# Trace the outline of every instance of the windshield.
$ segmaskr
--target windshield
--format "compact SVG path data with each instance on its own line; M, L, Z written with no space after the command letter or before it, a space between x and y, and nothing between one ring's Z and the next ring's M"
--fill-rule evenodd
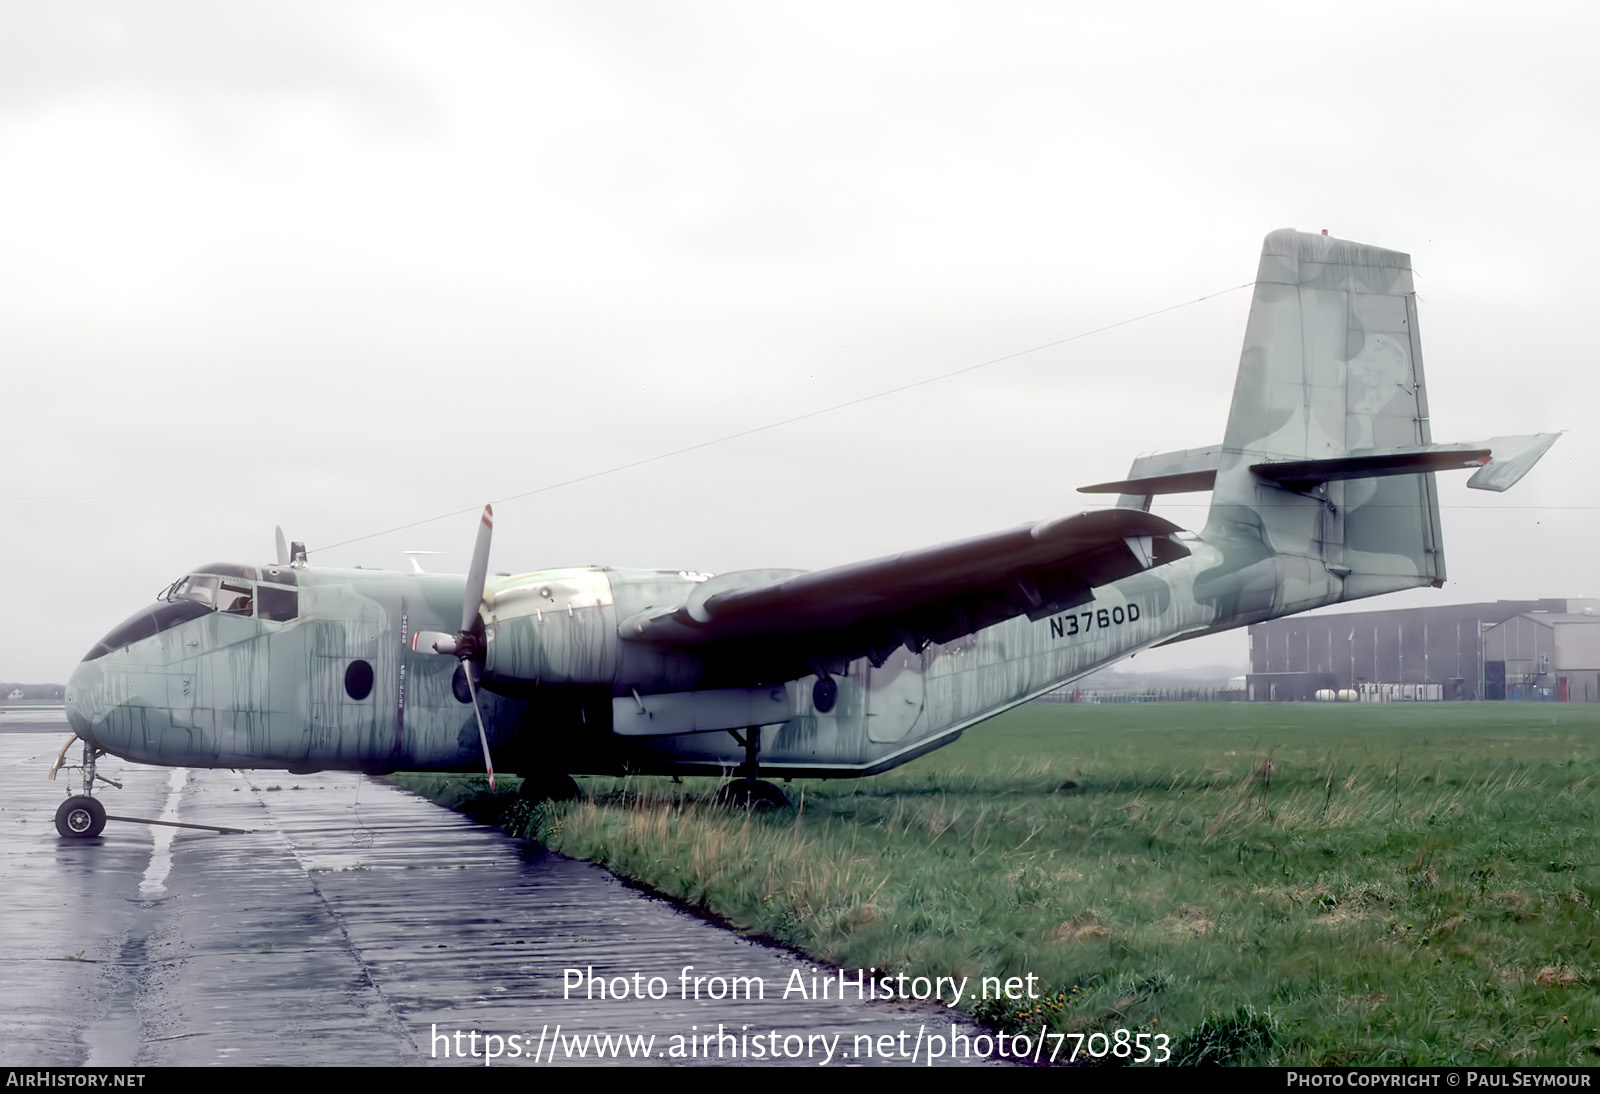
M210 609L232 614L251 615L253 602L253 585L235 578L195 574L174 583L159 599L170 603L184 601L196 603Z
M222 578L214 576L194 574L181 579L169 586L168 591L159 598L169 602L180 600L193 601L214 609L217 602L217 594Z
M157 596L157 601L168 604L189 604L201 609L241 616L250 616L274 622L287 622L296 619L298 614L297 575L289 568L270 567L258 578L256 569L224 564L214 564L206 568L212 572L196 572L177 579Z

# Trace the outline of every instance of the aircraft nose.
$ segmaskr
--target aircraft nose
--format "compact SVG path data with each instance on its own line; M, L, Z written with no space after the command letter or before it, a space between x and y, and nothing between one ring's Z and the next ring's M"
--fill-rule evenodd
M103 673L99 665L93 662L81 662L68 679L64 700L64 708L68 722L77 735L96 744L101 744L96 733L102 729L106 710L103 691Z

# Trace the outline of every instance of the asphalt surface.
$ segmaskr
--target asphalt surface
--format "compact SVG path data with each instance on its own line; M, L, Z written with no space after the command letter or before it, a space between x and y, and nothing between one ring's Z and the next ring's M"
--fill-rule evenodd
M225 1064L465 1064L516 1067L606 1063L858 1065L927 1063L931 1051L969 1057L983 1048L951 1037L983 1034L940 1004L860 1003L852 985L840 1001L837 971L739 937L622 885L604 871L479 825L379 781L351 775L150 768L105 757L99 771L124 783L98 792L111 814L202 823L248 830L236 835L114 821L94 840L62 840L53 825L71 771L47 782L44 774L69 733L60 713L0 714L0 892L6 900L0 954L0 1064L123 1067ZM734 977L759 979L765 998L730 997ZM586 998L576 982L588 972L610 984L605 998ZM784 997L798 970L808 992ZM834 998L809 998L822 980Z

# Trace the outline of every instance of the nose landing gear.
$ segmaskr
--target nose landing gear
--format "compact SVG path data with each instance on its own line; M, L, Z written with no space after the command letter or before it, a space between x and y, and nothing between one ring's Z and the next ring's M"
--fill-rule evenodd
M55 825L59 834L65 838L92 838L100 835L107 821L107 814L102 804L91 795L96 780L121 788L120 784L96 773L96 762L101 751L85 740L83 744L82 762L78 765L67 765L70 771L74 766L82 771L83 793L69 797L59 806L55 816ZM71 744L70 738L51 768L48 777L53 781Z
M67 838L91 838L99 835L103 829L107 819L104 807L94 798L86 794L69 797L61 804L55 815L55 824L59 834Z

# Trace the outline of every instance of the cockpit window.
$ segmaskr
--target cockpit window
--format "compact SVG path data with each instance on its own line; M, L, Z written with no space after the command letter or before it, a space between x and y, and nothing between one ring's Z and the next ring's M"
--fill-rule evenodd
M218 592L223 580L219 576L196 574L181 579L170 587L159 599L167 601L186 600L205 605L209 609L215 609L218 602Z
M87 662L193 619L215 612L278 622L294 621L298 615L297 574L289 567L268 567L264 573L254 566L215 563L175 581L157 596L158 603L135 614L112 631L84 657Z
M295 588L277 588L271 585L263 584L258 586L256 607L259 618L272 621L289 621L297 618L298 594Z
M253 599L253 589L251 585L225 579L220 582L217 594L217 607L221 611L237 615L248 616L252 615Z

